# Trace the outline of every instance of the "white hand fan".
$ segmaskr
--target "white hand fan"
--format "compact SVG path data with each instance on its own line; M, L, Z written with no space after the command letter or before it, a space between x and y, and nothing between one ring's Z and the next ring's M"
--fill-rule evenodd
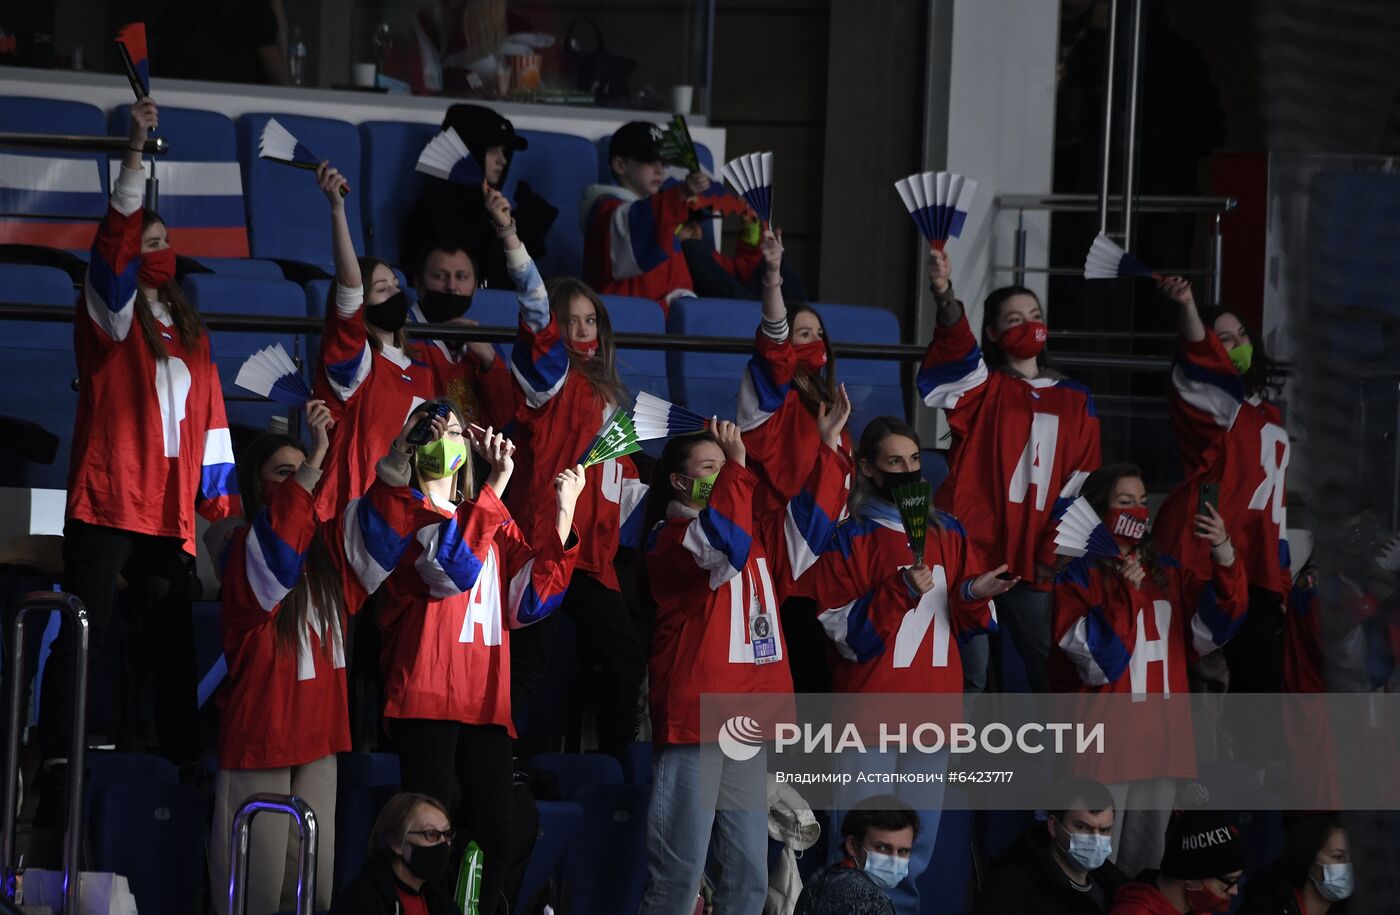
M958 174L947 172L925 172L912 175L895 182L895 188L922 235L934 250L943 250L949 238L960 238L978 182Z
M274 344L254 353L240 368L234 384L250 392L290 407L302 407L312 396L312 391L294 362L280 344Z
M435 136L426 144L415 166L416 171L459 184L470 186L480 186L485 178L482 169L454 129L449 127Z
M319 167L321 159L298 141L296 137L273 118L269 118L260 136L259 143L259 157L297 168L314 171ZM341 196L347 196L350 188L346 185L341 188Z
M1161 275L1148 267L1105 236L1100 234L1094 240L1086 257L1083 276L1087 279L1113 279L1122 277L1139 276L1161 279Z
M710 426L710 420L686 408L674 404L645 392L637 394L633 415L638 441L666 438L700 431Z
M1383 569L1394 574L1400 573L1400 534L1389 540L1382 548L1376 560L1377 565Z
M1071 503L1056 523L1055 552L1064 556L1115 559L1120 556L1120 550L1113 536L1086 500L1081 497Z
M725 164L721 170L722 175L753 209L763 223L771 223L772 205L772 185L774 165L774 155L770 152L745 154Z

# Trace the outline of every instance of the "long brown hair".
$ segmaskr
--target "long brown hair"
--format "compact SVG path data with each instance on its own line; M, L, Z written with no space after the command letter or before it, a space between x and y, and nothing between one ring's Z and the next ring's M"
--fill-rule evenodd
M551 309L562 338L568 325L570 305L575 296L583 296L594 306L596 318L598 349L590 359L567 347L571 369L577 372L589 382L596 394L611 406L618 406L628 400L628 392L617 371L617 361L611 322L606 307L596 292L584 282L575 278L563 277L550 279L546 284Z
M476 494L473 467L473 454L468 446L467 458L456 474L456 502L474 498ZM467 431L465 427L468 421L461 407L451 397L439 397L421 404L412 412L411 416L423 414L440 404L448 407L452 414L463 426L464 439ZM427 492L420 474L415 460L412 466L412 475L413 483L420 492Z
M312 540L301 575L289 594L283 599L275 623L277 649L294 650L309 625L322 635L323 648L340 632L343 603L341 584L329 551L319 533ZM292 447L305 455L305 449L300 441L285 434L265 433L249 444L238 462L238 476L245 516L251 522L264 507L262 492L262 471L267 462L283 447ZM282 485L301 485L289 477Z
M357 257L361 278L361 282L365 297L365 303L361 308L368 308L367 299L374 272L380 265L393 272L392 266L385 260L370 256ZM420 359L416 349L417 344L411 343L404 327L393 333L393 344L414 359ZM336 306L336 286L333 282L328 292L325 312L328 322ZM367 331L367 342L376 353L382 349L382 344L377 334Z
M158 289L158 297L166 305L176 332L186 350L192 348L205 332L198 313L185 296L176 280L173 278ZM156 320L145 297L138 291L134 302L135 316L148 349L157 360L167 359L169 355ZM154 224L166 226L165 220L154 210L145 207L142 218L142 235Z
M980 343L984 360L989 369L1006 369L1008 361L1007 356L996 341L992 339L989 330L995 330L1001 316L1002 308L1008 300L1017 295L1029 295L1042 309L1042 318L1044 318L1043 308L1039 298L1033 290L1020 285L1011 285L993 290L984 301L983 326ZM1046 369L1049 365L1046 353L1043 348L1036 358L1037 368Z
M1106 521L1110 508L1109 501L1119 480L1129 477L1143 478L1142 472L1136 465L1129 463L1119 463L1103 466L1089 475L1083 485L1080 493L1102 520ZM1167 589L1168 581L1158 562L1159 553L1152 541L1150 530L1138 544L1137 549L1139 563L1159 588ZM1116 571L1118 566L1113 560L1099 559L1097 564L1103 569Z
M1264 341L1236 310L1220 306L1208 306L1200 309L1200 317L1208 333L1212 333L1216 321L1226 313L1234 316L1249 339L1252 350L1251 367L1241 376L1248 395L1270 400L1281 393L1282 381L1278 364L1268 355Z
M823 320L819 312L806 303L796 303L788 306L787 315L790 336L793 332L793 322L799 314L810 313L817 319L826 355L826 365L820 373L812 373L799 365L796 370L793 383L803 403L814 412L823 404L828 405L835 403L838 387L835 355Z

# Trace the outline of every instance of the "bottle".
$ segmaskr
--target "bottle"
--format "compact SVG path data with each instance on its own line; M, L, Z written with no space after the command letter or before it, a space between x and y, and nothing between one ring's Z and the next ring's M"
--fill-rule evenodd
M301 28L298 26L293 28L292 39L288 49L289 61L289 72L292 85L297 86L304 86L305 72L305 64L307 56L307 48L302 39Z

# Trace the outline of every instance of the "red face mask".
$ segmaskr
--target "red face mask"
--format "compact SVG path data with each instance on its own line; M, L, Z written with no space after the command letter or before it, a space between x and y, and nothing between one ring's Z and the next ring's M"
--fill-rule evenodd
M1026 359L1035 357L1044 349L1047 338L1047 328L1044 323L1031 321L1012 326L1003 332L997 342L1001 349L1013 358Z
M1225 913L1229 908L1232 900L1227 896L1218 896L1203 884L1199 889L1185 889L1185 900L1193 913L1197 915L1211 915L1211 913Z
M568 349L586 359L592 359L596 354L600 345L598 338L584 342L569 342L567 345Z
M264 506L270 504L287 480L285 478L271 481L264 480L262 484L262 499Z
M1145 505L1135 507L1118 507L1110 509L1107 520L1107 525L1112 535L1122 544L1134 545L1140 542L1146 534L1149 511Z
M159 288L172 280L175 276L176 260L174 247L169 247L159 250L143 252L138 271L138 282L143 286Z
M826 343L822 340L817 340L805 343L795 344L794 348L796 352L798 364L810 373L815 373L821 371L827 363Z

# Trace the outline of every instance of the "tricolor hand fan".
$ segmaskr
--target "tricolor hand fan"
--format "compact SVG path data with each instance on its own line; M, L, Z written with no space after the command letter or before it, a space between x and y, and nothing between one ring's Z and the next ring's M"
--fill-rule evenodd
M697 152L691 137L684 117L678 114L663 128L660 150L663 161L668 164L682 167L689 173L701 172L701 167Z
M741 156L725 164L720 173L744 199L765 224L771 223L774 154L769 151Z
M960 237L977 187L975 180L949 172L925 172L909 176L896 182L895 187L911 216L932 249L942 251L948 239Z
M1056 522L1055 549L1056 554L1065 556L1116 559L1120 556L1119 546L1108 529L1086 500L1081 497L1074 500Z
M632 420L620 407L611 416L579 462L586 468L600 463L642 450Z
M1083 276L1087 279L1113 279L1123 277L1139 276L1161 279L1161 275L1148 267L1101 233L1094 240L1086 257Z
M710 420L694 412L645 392L637 394L633 417L636 436L639 442L670 437L702 431L710 426Z
M931 490L930 482L921 479L915 482L903 484L893 487L891 494L899 513L912 552L916 563L922 562L924 557Z
M240 368L235 380L236 385L250 392L290 407L299 408L312 398L312 391L296 365L280 344L273 344L253 354Z
M261 134L259 142L259 154L261 158L298 168L313 171L319 167L321 159L303 145L274 118L270 117ZM341 196L347 196L350 188L346 185L341 188Z
M416 171L459 184L478 187L484 182L484 175L481 167L453 128L449 127L432 138L423 149L415 167Z
M147 54L146 32L144 23L136 22L122 27L115 38L126 74L138 101L149 96L149 64Z

